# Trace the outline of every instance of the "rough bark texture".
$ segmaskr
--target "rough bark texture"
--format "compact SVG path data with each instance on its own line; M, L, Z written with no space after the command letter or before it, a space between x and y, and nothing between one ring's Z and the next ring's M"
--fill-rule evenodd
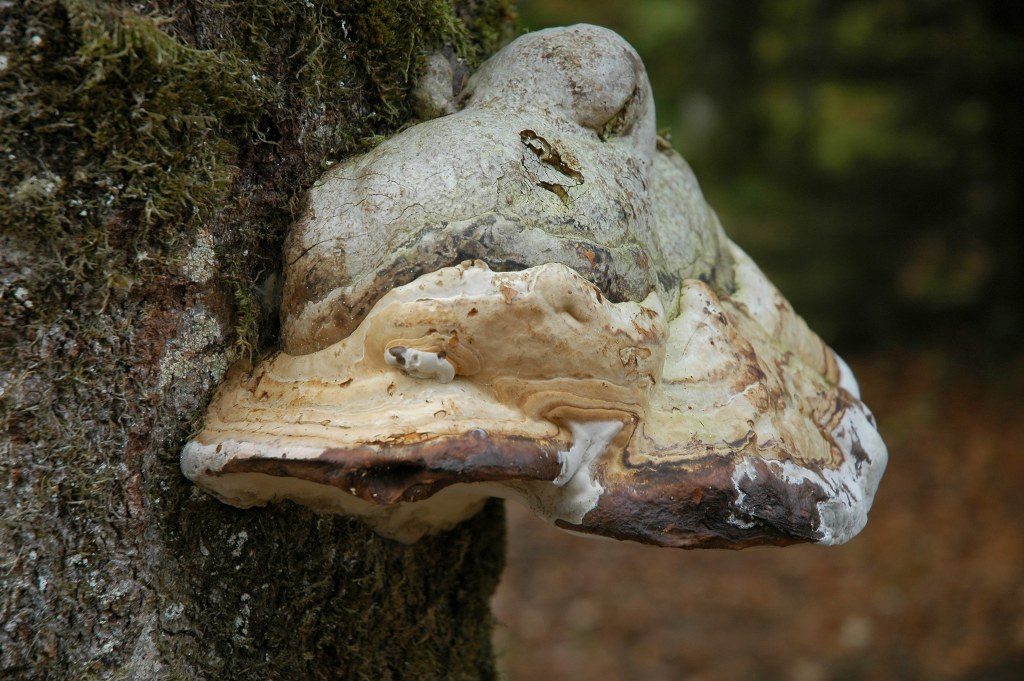
M503 519L495 505L450 533L408 547L378 538L358 522L286 506L244 511L228 508L194 489L178 471L178 452L227 366L240 355L260 353L277 343L276 313L261 291L271 290L283 233L300 206L303 191L322 169L397 129L411 118L409 90L425 51L441 49L475 63L499 45L514 18L506 0L357 0L301 4L282 0L106 3L84 0L0 2L0 620L0 676L7 678L493 678L488 602L503 563Z

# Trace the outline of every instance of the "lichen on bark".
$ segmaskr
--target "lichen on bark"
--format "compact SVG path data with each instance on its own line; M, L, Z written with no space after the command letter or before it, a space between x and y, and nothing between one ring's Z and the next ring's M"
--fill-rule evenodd
M412 117L411 87L425 52L442 48L474 65L507 38L515 16L506 0L412 0L399 6L383 0L307 3L267 1L102 3L89 0L24 0L0 5L0 503L0 675L16 678L473 678L493 676L487 603L503 561L501 510L495 506L452 532L410 547L378 538L354 520L318 516L291 506L245 511L228 508L194 490L177 472L177 453L227 365L241 355L263 353L276 343L276 316L261 294L264 280L276 270L282 234L300 206L304 190L325 168L401 127Z

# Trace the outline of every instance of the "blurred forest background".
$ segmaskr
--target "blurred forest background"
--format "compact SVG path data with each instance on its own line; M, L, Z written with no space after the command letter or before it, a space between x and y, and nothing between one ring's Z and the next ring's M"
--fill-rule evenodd
M549 529L511 506L509 568L496 599L499 647L509 678L707 679L1014 679L1024 679L1024 373L1024 38L1024 6L1020 2L755 0L525 0L518 5L525 29L585 22L614 28L636 47L647 66L658 105L659 128L687 158L731 237L752 255L810 324L852 363L890 448L890 463L865 533L846 546L693 553L588 541Z

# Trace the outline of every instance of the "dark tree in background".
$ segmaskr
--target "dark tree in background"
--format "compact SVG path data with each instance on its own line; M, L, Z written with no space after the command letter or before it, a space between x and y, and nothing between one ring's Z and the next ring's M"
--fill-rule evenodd
M488 602L503 564L503 520L497 505L453 531L409 547L380 539L355 520L315 515L290 505L251 511L232 510L193 488L178 472L178 452L230 361L274 347L277 321L260 288L277 269L281 240L309 184L330 164L370 146L411 119L409 92L424 52L441 48L474 66L508 36L514 18L506 0L293 2L274 0L99 2L87 0L17 0L0 3L0 601L0 675L4 678L370 678L493 678Z
M1024 211L1020 189L1024 168L1024 6L1011 0L906 2L899 0L639 0L627 4L605 0L525 0L521 4L524 26L532 28L582 21L607 24L633 42L646 62L659 103L659 122L693 166L728 232L751 254L816 330L842 350L863 350L911 341L929 343L954 338L974 354L1006 357L1024 334Z

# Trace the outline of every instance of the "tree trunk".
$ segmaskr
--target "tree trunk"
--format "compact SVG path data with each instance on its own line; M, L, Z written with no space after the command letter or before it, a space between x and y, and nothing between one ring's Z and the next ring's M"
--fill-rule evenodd
M331 163L369 146L411 119L410 89L423 53L439 49L475 65L506 38L514 17L505 0L351 0L344 2L210 0L103 3L86 0L0 1L0 507L0 676L7 678L494 678L488 602L503 564L503 516L497 504L450 532L407 547L378 537L356 520L316 515L293 505L237 511L196 490L179 473L178 453L227 367L236 357L265 353L276 344L276 315L271 297L282 239L310 183Z

